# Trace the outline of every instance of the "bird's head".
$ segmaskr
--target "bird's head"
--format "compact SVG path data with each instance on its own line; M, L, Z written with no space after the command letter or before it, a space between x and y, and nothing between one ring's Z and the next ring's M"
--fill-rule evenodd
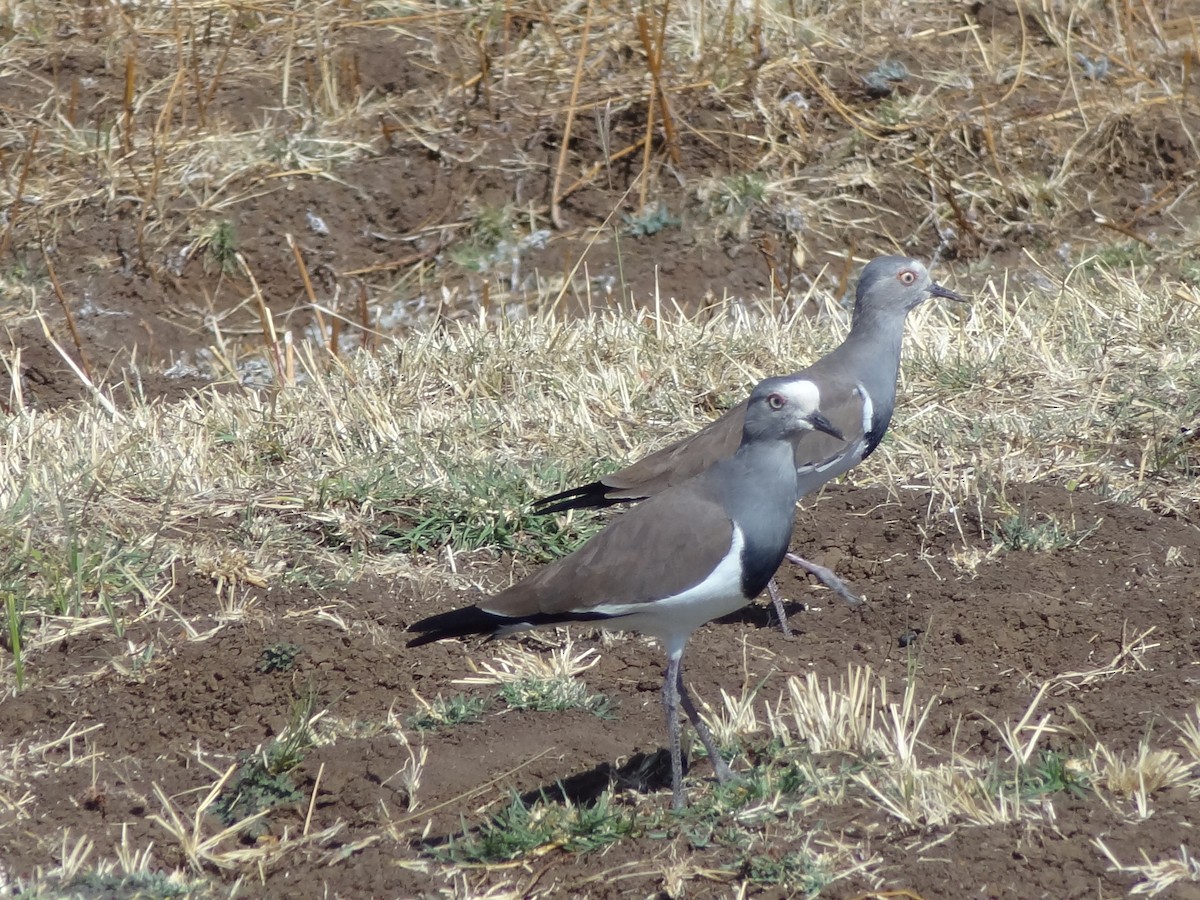
M832 424L820 410L820 390L812 380L793 377L776 377L764 380L755 387L749 399L745 419L744 440L786 439L804 431L820 431L844 441L843 433Z
M898 313L902 317L929 297L934 296L965 302L965 298L935 282L925 266L916 259L898 256L882 256L874 259L863 269L857 287L854 317L875 317Z

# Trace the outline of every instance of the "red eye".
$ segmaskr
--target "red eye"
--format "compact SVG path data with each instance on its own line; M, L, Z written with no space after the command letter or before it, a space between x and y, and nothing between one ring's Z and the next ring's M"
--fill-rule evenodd
M786 404L786 399L778 393L772 393L767 398L767 403L772 410L778 410L783 408Z
M901 283L907 286L914 284L917 279L916 273L912 270L907 269L900 272L897 277Z

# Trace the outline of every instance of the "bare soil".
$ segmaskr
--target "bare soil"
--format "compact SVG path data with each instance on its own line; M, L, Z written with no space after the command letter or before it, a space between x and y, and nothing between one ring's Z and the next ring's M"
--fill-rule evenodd
M1049 744L1071 755L1097 742L1129 754L1191 711L1200 674L1200 630L1196 618L1200 532L1187 524L1053 487L1034 485L1009 498L1042 514L1096 528L1080 547L1052 552L1005 552L979 563L974 573L959 571L946 559L963 545L990 554L995 543L968 518L929 526L924 492L836 487L798 514L794 548L834 567L870 599L864 611L847 608L785 569L780 575L796 635L786 640L761 605L700 630L689 645L684 672L697 694L713 702L719 690L762 681L761 697L775 696L788 676L813 672L836 681L850 663L866 663L898 684L914 673L924 694L939 697L925 739L944 747L953 729L963 753L1002 758L996 723L1020 718L1044 680L1103 667L1137 631L1155 630L1141 666L1089 682L1058 681L1038 709L1061 727ZM0 739L37 742L56 737L72 723L103 726L85 741L91 763L38 783L34 819L0 833L0 854L15 873L46 865L59 849L47 844L65 828L89 834L101 847L119 840L122 830L139 845L159 838L152 784L173 795L212 784L214 772L195 763L200 748L217 764L281 732L292 706L308 690L341 721L376 720L390 707L414 712L413 688L426 697L460 693L466 655L489 650L449 643L407 651L405 624L467 597L413 599L407 585L378 581L322 592L268 590L245 626L225 629L217 640L190 642L136 675L117 675L134 646L163 637L134 630L124 640L71 637L29 674L36 687L5 701ZM444 875L403 867L511 796L571 786L575 800L592 799L633 756L661 750L660 652L633 637L607 647L586 682L618 701L610 721L584 713L515 712L494 701L480 722L425 733L429 753L416 812L408 815L394 777L406 757L391 737L346 737L307 756L295 781L304 798L316 791L309 827L346 826L319 854L266 871L265 896L410 896L443 888ZM886 885L928 897L1116 897L1129 888L1090 842L1100 837L1120 859L1171 854L1191 837L1194 801L1185 794L1157 797L1153 823L1132 824L1086 797L1054 795L1051 826L907 830L856 803L825 809L817 827L879 853ZM689 894L720 897L738 869L728 850L692 847L680 833L627 839L606 852L576 857L557 850L491 877L557 895L648 896L664 891L662 861L681 856L710 875L688 883ZM258 669L264 650L282 641L302 648L292 671L265 675ZM302 828L308 809L301 802L272 816L265 839ZM173 595L179 607L211 602L212 585L183 579ZM346 620L345 632L311 613L330 606ZM852 897L863 885L852 882L829 889L828 896ZM186 865L163 846L162 864ZM372 842L332 863L361 837ZM390 822L397 840L377 840ZM601 644L584 636L580 648Z

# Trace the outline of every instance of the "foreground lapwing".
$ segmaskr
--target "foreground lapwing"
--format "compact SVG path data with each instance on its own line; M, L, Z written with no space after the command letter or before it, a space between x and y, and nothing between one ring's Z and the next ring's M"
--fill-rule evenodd
M964 298L934 282L923 263L909 257L885 256L872 260L863 270L857 288L850 332L840 346L793 377L810 381L818 387L822 411L845 437L836 439L821 429L809 431L795 442L795 460L801 498L857 465L874 451L887 431L894 409L904 327L908 313L932 295L963 302ZM702 430L601 479L536 501L532 511L544 514L584 508L598 508L647 498L690 478L733 454L739 445L748 404L741 403ZM828 569L790 553L786 556L853 605L862 602ZM790 634L782 604L772 580L771 593L784 633Z
M794 460L797 442L818 431L841 444L845 437L820 410L821 392L812 380L785 377L766 379L754 389L741 414L741 441L733 452L687 481L673 485L619 517L582 547L487 600L418 621L407 629L421 635L409 642L410 648L441 639L478 635L501 636L539 626L584 621L612 629L637 631L661 639L668 655L663 691L672 768L673 807L680 808L685 804L678 716L680 702L691 720L722 784L733 777L681 680L681 658L687 638L704 623L737 610L762 592L787 552L800 485Z

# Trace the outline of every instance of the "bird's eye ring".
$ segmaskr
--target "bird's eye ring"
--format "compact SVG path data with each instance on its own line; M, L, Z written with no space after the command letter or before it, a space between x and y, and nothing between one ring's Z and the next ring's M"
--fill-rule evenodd
M781 409L786 405L786 401L784 397L777 393L772 393L767 398L767 403L772 410L777 410Z
M898 274L898 279L903 284L907 286L914 284L917 279L916 273L910 269L905 269Z

